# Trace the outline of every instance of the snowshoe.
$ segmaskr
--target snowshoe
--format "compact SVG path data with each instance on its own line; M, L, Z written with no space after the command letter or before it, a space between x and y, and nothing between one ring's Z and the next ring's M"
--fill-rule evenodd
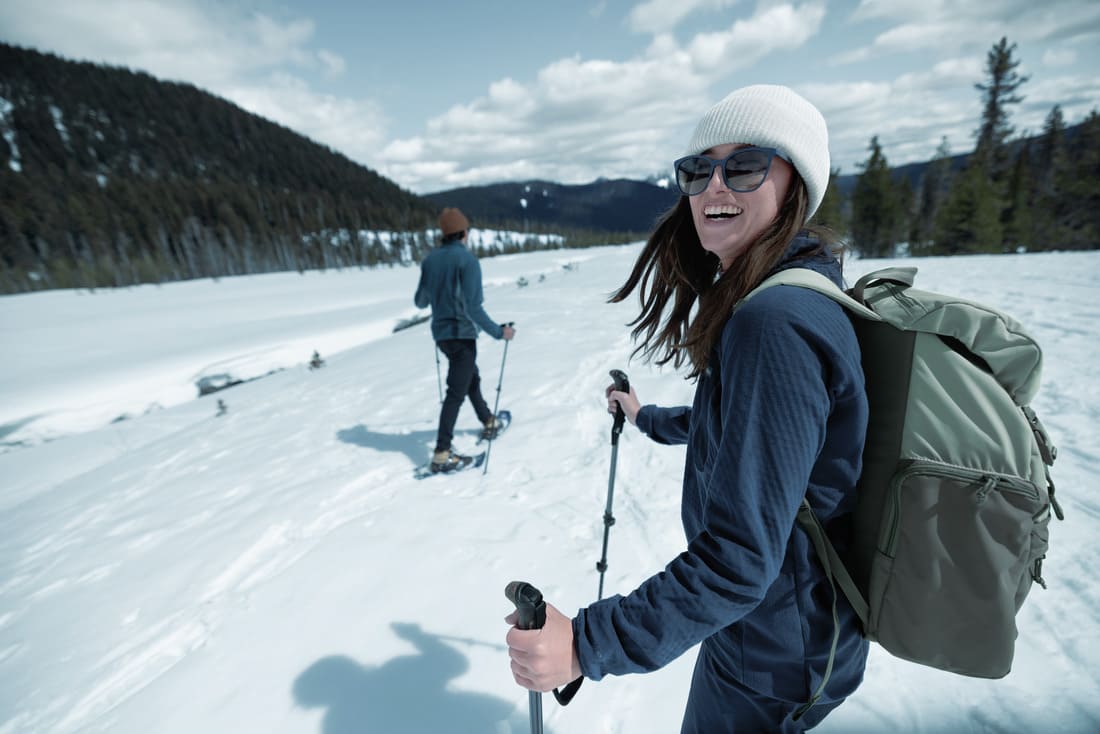
M510 424L511 420L511 413L507 410L502 410L490 419L484 426L479 435L478 443L494 440L502 434Z
M417 468L414 473L415 479L422 479L432 476L454 474L467 469L479 467L484 463L486 456L485 451L471 456L462 455L451 451L441 456L434 456L432 461Z

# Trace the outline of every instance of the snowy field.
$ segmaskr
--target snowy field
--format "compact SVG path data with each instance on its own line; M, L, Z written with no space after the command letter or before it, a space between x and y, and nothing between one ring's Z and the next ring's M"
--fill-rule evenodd
M393 333L394 324L413 315L417 268L270 275L87 292L48 292L0 299L0 734L34 732L378 734L385 733L521 734L528 731L527 692L512 683L504 648L507 581L530 580L568 614L596 596L610 453L610 420L601 397L612 367L626 370L644 403L688 403L692 386L675 374L628 361L635 303L608 305L605 297L625 278L638 245L507 256L483 260L487 311L498 321L515 320L518 334L509 347L483 336L478 344L486 398L516 416L512 427L492 448L488 472L413 481L412 469L428 459L440 407L435 355L426 323ZM1100 384L1100 252L916 260L919 288L958 293L1003 308L1029 328L1045 349L1044 379L1035 407L1061 450L1054 474L1067 520L1052 523L1051 548L1044 570L1050 589L1034 588L1022 612L1014 672L1001 681L967 679L894 659L873 645L864 686L818 732L1100 732ZM619 450L606 591L625 593L660 568L683 547L678 506L683 448L657 446L627 426ZM544 696L546 731L558 734L666 734L678 730L695 651L659 672L587 683L566 709ZM459 416L456 446L472 449L478 425L467 405ZM246 382L200 399L196 386L202 379ZM848 278L895 261L852 261ZM315 349L326 362L319 370L306 366Z

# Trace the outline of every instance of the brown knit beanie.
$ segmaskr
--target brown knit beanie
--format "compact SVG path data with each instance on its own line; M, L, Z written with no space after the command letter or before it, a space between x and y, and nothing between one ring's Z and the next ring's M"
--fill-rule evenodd
M448 207L443 210L439 217L439 224L441 231L443 237L464 231L469 228L469 223L466 217L459 209Z

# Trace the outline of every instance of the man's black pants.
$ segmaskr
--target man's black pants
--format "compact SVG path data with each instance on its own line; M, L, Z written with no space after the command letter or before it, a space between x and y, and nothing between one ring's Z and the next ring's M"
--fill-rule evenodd
M492 416L492 412L486 403L481 392L479 372L476 363L476 340L462 339L437 341L437 346L448 359L447 388L441 411L435 451L444 451L451 447L454 428L463 400L468 397L480 421L484 424Z

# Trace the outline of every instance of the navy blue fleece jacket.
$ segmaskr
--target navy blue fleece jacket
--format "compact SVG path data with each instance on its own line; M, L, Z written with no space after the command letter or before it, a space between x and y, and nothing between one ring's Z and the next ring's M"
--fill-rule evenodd
M794 522L805 495L839 549L846 547L845 528L854 504L868 413L858 342L843 308L823 295L798 287L773 287L755 296L729 318L708 368L699 378L692 407L661 408L647 404L637 415L637 427L658 443L688 444L681 506L687 549L629 595L610 597L581 610L573 621L576 650L584 676L591 678L659 669L699 642L703 642L685 721L720 720L717 712L691 711L691 706L720 707L721 702L696 690L719 690L726 679L768 698L798 704L807 701L823 679L833 634L832 593L807 536ZM822 702L840 701L860 683L868 652L854 613L841 593L838 603L842 629L834 668ZM826 254L803 258L812 243L798 238L780 267L810 267L841 283L840 264Z
M426 308L430 305L432 312L431 325L433 340L438 341L450 339L476 339L479 328L498 340L503 337L502 327L491 319L484 309L481 270L477 259L465 246L461 240L453 240L433 250L421 264L421 274L414 300L417 308Z

